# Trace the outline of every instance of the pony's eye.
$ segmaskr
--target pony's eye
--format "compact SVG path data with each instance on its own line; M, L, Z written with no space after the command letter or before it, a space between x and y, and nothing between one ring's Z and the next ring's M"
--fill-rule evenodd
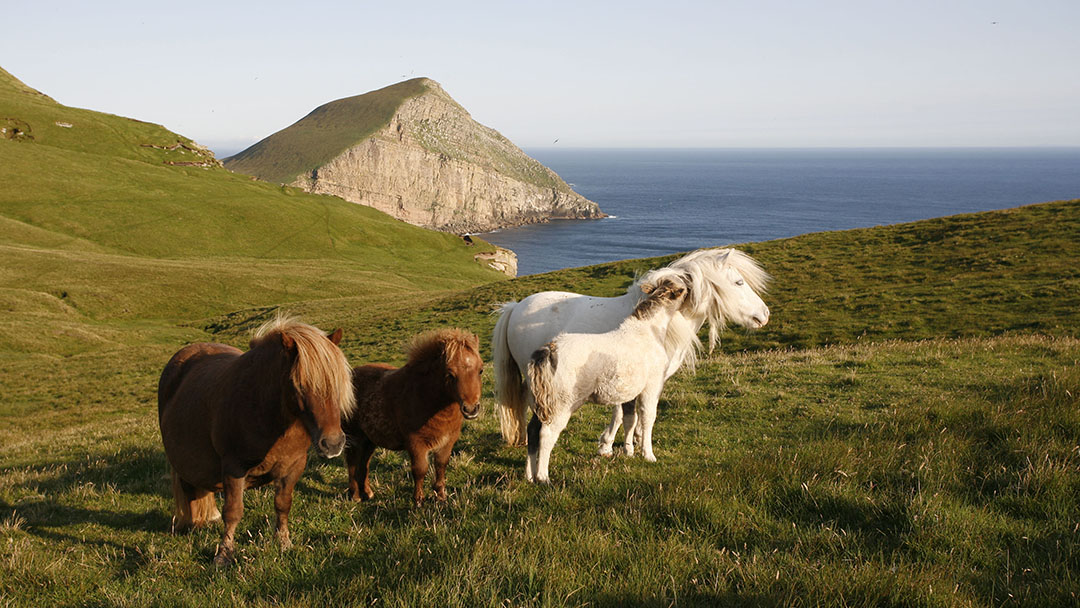
M743 286L745 285L745 281L740 279L741 280L736 281L736 283L734 283L738 286Z

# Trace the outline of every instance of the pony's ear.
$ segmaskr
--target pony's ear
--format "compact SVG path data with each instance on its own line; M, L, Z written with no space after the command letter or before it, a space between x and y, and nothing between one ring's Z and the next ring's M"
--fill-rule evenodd
M339 345L341 341L343 334L343 330L339 327L332 332L328 337L331 342L335 345Z
M642 283L639 287L644 294L647 295L651 294L655 289L656 285L652 283Z
M285 349L291 351L296 348L295 340L288 335L282 331L281 336L282 345Z

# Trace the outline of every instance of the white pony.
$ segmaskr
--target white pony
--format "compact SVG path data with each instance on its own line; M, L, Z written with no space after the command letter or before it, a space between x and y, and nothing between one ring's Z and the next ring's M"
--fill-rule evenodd
M682 280L689 289L686 300L669 325L666 339L668 359L665 380L684 365L692 368L701 345L697 335L703 324L709 323L709 345L711 351L727 322L750 328L760 328L769 321L769 310L757 293L764 292L770 277L753 259L739 250L723 248L697 250L661 268L649 271L635 281L622 296L605 298L566 292L541 292L501 306L492 341L496 401L503 438L512 445L523 445L526 440L526 418L533 396L526 377L526 365L531 354L562 332L603 333L616 328L633 310L644 295L640 286L668 278ZM625 452L632 456L636 421L632 402L614 409L611 423L600 437L599 453L610 456L614 438L626 414ZM642 447L646 460L655 460L651 444L642 440Z
M528 426L528 450L526 477L532 482L547 483L550 453L571 415L587 401L616 406L636 400L642 421L643 437L649 437L669 361L665 341L669 324L682 304L688 291L682 281L664 279L655 284L643 284L640 289L647 295L615 330L601 334L587 333L564 333L532 354L527 373L535 399L533 408L535 416Z

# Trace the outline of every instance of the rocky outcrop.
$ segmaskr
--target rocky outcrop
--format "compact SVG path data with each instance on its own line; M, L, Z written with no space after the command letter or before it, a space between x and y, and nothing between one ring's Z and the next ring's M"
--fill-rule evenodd
M516 253L511 250L501 247L496 246L496 250L492 252L479 253L474 256L474 260L485 263L490 267L503 273L513 278L517 276L517 268L518 266Z
M596 204L573 191L559 176L526 154L499 133L474 121L436 82L428 79L417 79L421 92L402 101L386 125L296 178L291 184L312 192L335 195L350 201L370 206L413 224L450 232L479 232L559 218L577 219L605 217Z

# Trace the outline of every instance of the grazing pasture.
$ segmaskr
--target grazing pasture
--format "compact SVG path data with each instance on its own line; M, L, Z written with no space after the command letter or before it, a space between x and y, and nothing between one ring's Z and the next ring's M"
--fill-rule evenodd
M282 552L274 537L272 488L248 491L234 568L213 567L219 527L171 536L169 478L157 425L154 389L162 365L181 344L205 340L245 345L252 329L281 308L323 328L344 327L343 350L353 366L376 361L402 364L401 345L418 331L453 325L478 333L485 362L496 303L555 288L609 297L623 293L635 274L677 257L622 262L503 281L424 286L381 274L382 290L366 291L354 277L334 288L332 261L302 261L325 278L284 293L266 287L245 292L243 268L226 265L236 295L184 305L203 284L193 279L177 286L148 271L124 298L79 301L18 280L39 257L27 254L3 278L0 352L0 605L348 605L545 606L586 605L1074 606L1080 589L1080 268L1080 202L1072 201L884 227L740 245L775 278L765 299L773 314L768 326L756 332L726 331L716 352L669 380L659 403L656 464L637 458L595 456L596 438L610 415L605 407L585 405L570 422L553 457L558 473L549 487L530 484L523 477L524 449L505 446L490 412L464 424L447 476L448 500L413 507L408 459L392 452L381 455L371 471L374 500L350 503L344 463L312 460L294 492L291 551ZM52 267L53 276L76 282L92 271L117 278L104 259L87 254L82 265ZM252 281L270 287L271 261L254 264ZM490 410L490 373L485 373L485 409ZM299 276L295 260L279 266Z

